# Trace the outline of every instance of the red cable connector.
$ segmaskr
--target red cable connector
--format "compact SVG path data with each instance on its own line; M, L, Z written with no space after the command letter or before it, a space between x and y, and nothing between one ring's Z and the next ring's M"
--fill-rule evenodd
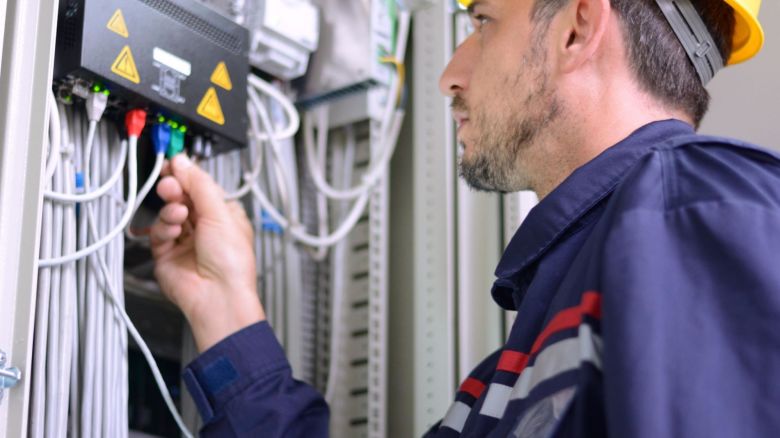
M144 128L146 123L147 115L146 111L139 109L135 109L127 112L125 122L126 127L129 137L134 137L139 138Z

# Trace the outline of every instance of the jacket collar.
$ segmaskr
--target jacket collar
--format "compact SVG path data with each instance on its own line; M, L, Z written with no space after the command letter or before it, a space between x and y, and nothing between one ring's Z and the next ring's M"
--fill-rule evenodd
M651 123L640 128L619 143L609 148L592 160L576 170L533 209L514 236L505 251L495 272L499 284L508 285L506 279L515 278L541 257L555 244L564 237L566 232L613 191L626 174L641 158L666 141L674 137L693 134L694 130L689 124L676 120L666 120ZM502 307L513 307L511 297L499 297L496 292L501 288L494 288L494 297Z

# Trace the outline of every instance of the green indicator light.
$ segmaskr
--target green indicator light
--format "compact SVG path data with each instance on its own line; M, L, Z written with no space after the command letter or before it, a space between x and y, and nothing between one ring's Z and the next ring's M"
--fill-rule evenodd
M106 96L109 96L110 95L110 91L108 89L104 89L106 90L103 90L103 94Z
M173 129L177 129L179 128L179 124L177 122L173 122L172 121L171 126Z
M187 126L182 126L181 125L180 130L182 133L186 133L188 130Z
M96 84L97 85L94 85L92 90L97 93L98 92L100 92L100 86Z
M159 116L158 117L158 123L163 124L161 123L165 123L165 118L161 115Z

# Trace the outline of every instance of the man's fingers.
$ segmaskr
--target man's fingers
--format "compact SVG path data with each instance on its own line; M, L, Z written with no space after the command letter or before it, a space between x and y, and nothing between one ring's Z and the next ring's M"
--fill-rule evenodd
M214 220L221 220L228 214L225 208L224 193L221 189L206 172L196 166L183 154L179 154L174 159L172 163L173 173L179 183L184 194L188 195L192 202L194 208L199 216Z
M158 245L162 243L172 241L178 238L182 233L182 225L170 225L158 220L152 227L150 232L150 236L152 240L153 246L156 244Z
M153 257L158 258L163 255L167 253L174 248L176 244L175 240L160 241L152 237L151 240L151 250Z
M179 203L183 202L185 197L183 189L179 181L174 176L166 176L159 181L157 185L157 192L161 199L167 202Z
M162 222L168 225L182 225L187 220L189 213L189 209L185 205L177 203L171 203L163 207L159 213L159 217Z
M171 176L172 172L171 165L169 160L165 160L161 171L161 175L162 177Z

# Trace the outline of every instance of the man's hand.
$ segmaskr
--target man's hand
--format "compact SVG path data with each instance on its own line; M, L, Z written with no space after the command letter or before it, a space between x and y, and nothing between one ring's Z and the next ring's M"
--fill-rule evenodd
M202 352L238 330L265 319L265 315L256 291L256 269L252 241L253 229L241 205L236 202L225 203L223 191L208 174L195 165L181 153L163 171L164 178L158 183L157 192L167 204L160 212L158 220L151 229L152 252L156 261L155 274L163 291L183 312L191 325L198 349Z

